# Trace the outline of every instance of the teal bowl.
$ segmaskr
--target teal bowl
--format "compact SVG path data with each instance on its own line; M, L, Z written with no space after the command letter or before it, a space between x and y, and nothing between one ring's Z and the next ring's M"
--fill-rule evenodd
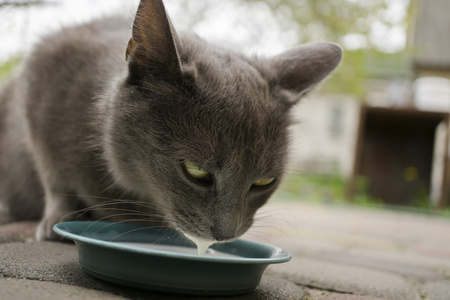
M244 294L253 291L259 283L265 269L271 264L286 262L291 259L291 255L286 251L276 247L240 239L227 243L215 244L210 247L211 250L233 255L228 257L201 255L140 247L135 244L186 247L193 251L197 247L182 235L173 229L157 227L148 227L134 224L103 222L80 222L66 222L57 224L52 228L57 234L74 241L78 249L79 262L83 270L88 274L99 279L116 284L137 288L178 294L208 296L227 296ZM127 245L122 243L133 243L133 245Z

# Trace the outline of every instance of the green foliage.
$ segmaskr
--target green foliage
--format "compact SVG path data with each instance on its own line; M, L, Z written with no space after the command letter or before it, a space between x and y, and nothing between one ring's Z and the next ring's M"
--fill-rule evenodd
M367 78L378 79L400 78L409 79L412 75L409 65L408 56L403 53L386 53L372 49L358 49L360 50L345 51L341 64L323 86L322 90L331 93L336 93L351 94L361 98L365 95L368 89L367 82Z
M366 205L383 205L383 201L380 199L375 198L369 194L368 189L369 191L369 184L370 184L367 178L363 176L356 176L354 179L354 183L353 196L352 203Z
M322 88L323 91L331 93L350 94L362 98L366 92L365 80L367 72L365 61L365 52L368 50L357 50L355 51L346 51L344 54L343 59L339 67L325 83Z
M21 60L21 57L17 56L16 56L0 64L0 82L6 79L18 65Z
M404 28L405 33L411 17L414 13L411 6L407 6L407 11L403 16L391 17L389 6L393 4L386 0L255 0L240 0L249 3L264 3L270 7L274 16L278 18L280 24L285 24L286 28L295 26L297 34L297 41L292 41L300 44L312 41L324 40L336 42L346 47L345 38L351 36L357 39L362 48L357 50L345 49L342 63L322 88L325 92L351 94L361 98L367 93L366 79L374 77L400 77L405 78L405 74L409 68L404 50L393 53L385 53L386 48L384 40L380 37L376 38L374 33L387 32L394 28Z
M302 43L315 40L326 40L340 42L341 38L350 34L356 35L369 49L377 49L378 47L371 36L374 22L383 28L388 30L397 26L406 26L408 18L390 18L388 11L388 1L384 0L274 0L241 0L248 2L265 2L282 22L290 21L290 23L297 24L299 36L298 43Z

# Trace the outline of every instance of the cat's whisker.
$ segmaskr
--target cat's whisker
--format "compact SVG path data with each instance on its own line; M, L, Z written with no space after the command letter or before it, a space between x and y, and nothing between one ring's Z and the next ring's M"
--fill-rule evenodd
M187 238L183 236L185 235L179 234L179 230L177 233L168 234L168 233L170 230L170 228L166 228L165 233L164 232L160 235L162 236L153 242L156 244L159 243L165 239L169 237L177 236L175 242L178 244L183 244L186 240Z
M98 204L86 207L75 211L67 212L60 212L59 216L54 218L52 222L56 222L60 220L70 219L74 219L74 220L82 218L86 213L93 211L100 211L102 212L110 210L111 211L122 212L121 214L124 218L127 215L132 216L141 215L153 219L148 219L148 221L160 221L165 216L161 213L157 213L154 211L148 212L141 210L129 208L111 207L112 206L116 206L131 204L144 207L153 208L153 206L143 201L138 201L123 199L116 199L103 197L99 197L93 196L93 197L101 199L107 199L109 200ZM116 217L120 214L110 215L102 218L102 219L106 219ZM65 196L75 196L68 194L58 194Z
M134 228L136 229L129 230L120 234L119 234L113 238L112 237L109 241L111 242L127 234L133 233L134 232L148 229L150 227L140 227L138 228Z
M67 196L71 196L83 198L89 198L103 200L108 200L100 204L106 204L123 203L138 204L147 206L151 207L151 203L145 201L141 201L132 199L116 198L112 198L101 196L97 196L78 194L79 195L63 194L59 194L57 195Z
M279 216L268 216L264 217L255 217L254 219L254 223L252 227L256 226L260 226L265 224L269 227L273 228L278 227L283 227L294 226L291 224L293 224L292 220L280 218Z
M132 233L137 231L146 230L152 227L140 227L138 228L134 228L136 229L129 230L120 234L119 234L113 238L108 241L112 241L111 242L123 236L124 235ZM161 237L154 241L153 244L157 244L161 241L167 238L167 237L174 236L172 235L164 234L164 231L161 235ZM169 230L166 230L166 234L167 232Z
M110 206L114 205L129 204L134 206L138 206L145 207L153 209L155 206L155 204L144 201L135 200L127 199L119 199L104 197L97 196L77 195L80 197L97 199L102 200L108 200L95 205L94 205L81 209L76 212L79 212L85 210L93 209L99 207ZM76 195L68 194L58 194L54 193L57 195L71 197Z
M112 226L116 224L128 223L139 222L152 222L156 219L148 218L138 218L134 219L130 218L125 220L110 222L97 229L96 232L98 232L103 229L107 227ZM85 232L90 228L95 225L101 222L110 217L114 217L114 215L110 215L112 216L107 216L101 219L94 221L82 231ZM142 229L156 227L154 226L145 226L147 227L143 227ZM160 226L155 226L158 227Z
M268 244L272 244L270 237L267 236L264 232L260 232L252 231L249 230L249 231L245 233L246 238L251 239L252 239L263 242Z

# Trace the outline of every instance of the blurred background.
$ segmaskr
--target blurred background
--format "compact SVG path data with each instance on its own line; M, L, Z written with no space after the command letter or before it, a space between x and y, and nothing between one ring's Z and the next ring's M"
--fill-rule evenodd
M277 195L299 201L384 207L450 216L450 161L449 156L450 65L450 20L447 15L450 10L449 0L217 0L165 0L166 7L177 30L193 31L209 41L250 54L269 56L301 43L324 40L339 43L345 50L343 62L338 69L319 89L305 98L295 109L294 116L299 122L292 130L292 159L289 175ZM78 0L0 1L0 80L5 80L36 41L47 32L109 14L122 14L132 21L138 1L122 0Z

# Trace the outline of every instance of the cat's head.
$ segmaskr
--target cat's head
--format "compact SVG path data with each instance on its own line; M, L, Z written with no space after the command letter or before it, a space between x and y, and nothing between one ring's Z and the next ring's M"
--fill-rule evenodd
M324 78L338 65L342 54L340 47L330 43L316 43L298 47L271 58L250 58L213 46L194 36L176 34L167 18L162 2L158 1L141 1L126 54L129 68L126 79L120 83L115 93L106 127L107 156L113 174L122 185L144 196L151 197L161 210L167 223L187 235L207 240L221 241L235 239L244 233L252 225L255 212L265 203L280 183L287 162L288 130L290 123L290 110L303 94Z

